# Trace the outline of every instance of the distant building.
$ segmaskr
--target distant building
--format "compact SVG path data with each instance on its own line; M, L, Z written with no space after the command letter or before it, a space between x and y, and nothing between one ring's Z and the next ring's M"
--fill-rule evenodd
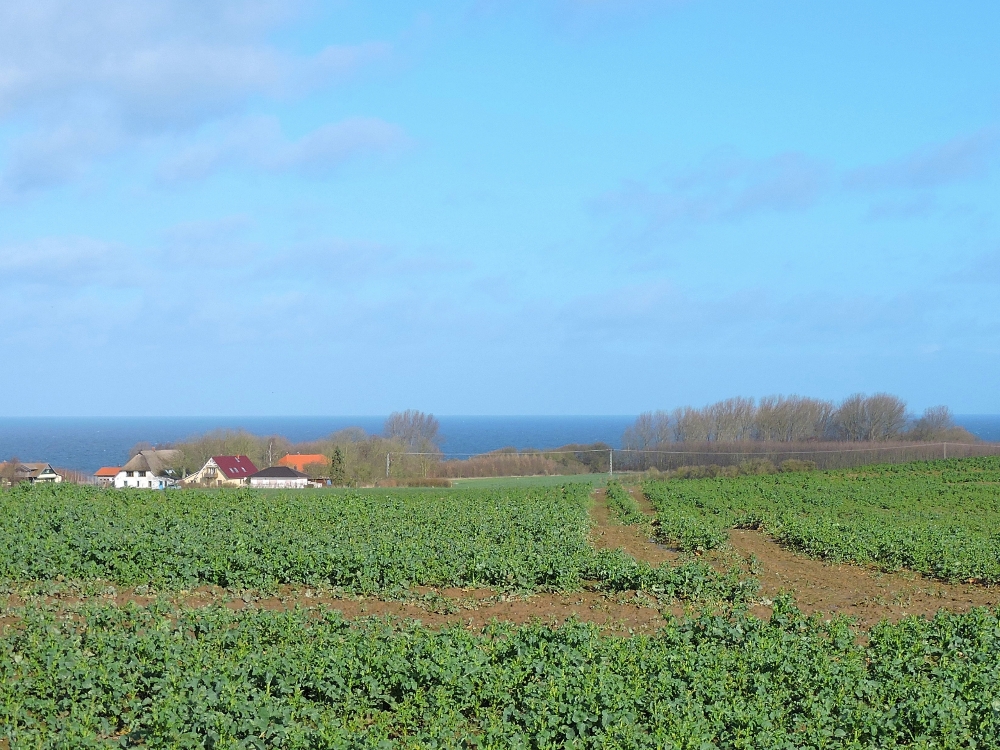
M246 485L250 476L257 473L258 469L248 457L242 456L212 456L203 467L196 472L184 478L184 484L189 485L216 486L237 486Z
M32 483L62 483L63 477L52 468L50 464L42 462L29 462L20 464L17 468L17 477L21 480L26 480Z
M113 486L115 478L122 469L122 467L101 467L93 476L95 482L98 486L105 487Z
M153 449L140 451L122 467L118 471L113 480L114 488L133 488L162 490L177 485L177 475L174 467L181 457L181 452L177 450L157 450Z
M302 489L306 487L309 480L306 474L287 466L275 466L257 472L249 477L249 483L251 487L265 489Z
M328 457L322 454L289 454L278 460L278 466L283 466L290 467L300 472L305 472L307 466L319 464L325 467L329 465L330 461Z

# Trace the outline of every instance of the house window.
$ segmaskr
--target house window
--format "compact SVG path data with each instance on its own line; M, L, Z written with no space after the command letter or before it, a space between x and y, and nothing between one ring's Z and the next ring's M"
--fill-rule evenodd
M139 476L144 477L148 474L147 473L146 471L140 471L139 474Z
M132 477L134 476L134 472L132 471L127 471L126 474L127 477Z

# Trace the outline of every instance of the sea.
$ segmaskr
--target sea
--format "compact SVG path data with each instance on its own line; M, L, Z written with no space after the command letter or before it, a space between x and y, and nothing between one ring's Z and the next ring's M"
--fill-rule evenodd
M162 445L222 429L243 430L260 435L282 435L294 443L315 440L347 427L359 427L371 434L381 434L385 416L353 417L156 417L0 418L0 461L15 456L22 461L44 461L56 467L91 473L102 466L121 465L128 460L130 449L139 442ZM552 448L568 444L602 442L616 448L621 447L622 433L636 418L631 415L609 416L438 416L443 453L462 457L507 447L524 448ZM1000 415L959 415L954 420L984 441L1000 442Z

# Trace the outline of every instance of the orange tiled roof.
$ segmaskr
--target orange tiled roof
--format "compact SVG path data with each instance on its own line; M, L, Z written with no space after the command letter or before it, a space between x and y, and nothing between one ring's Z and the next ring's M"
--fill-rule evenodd
M114 477L120 472L120 467L102 467L93 475L96 477Z
M304 471L305 466L312 464L325 464L329 461L326 456L322 454L288 454L278 461L279 465L291 467L299 471Z

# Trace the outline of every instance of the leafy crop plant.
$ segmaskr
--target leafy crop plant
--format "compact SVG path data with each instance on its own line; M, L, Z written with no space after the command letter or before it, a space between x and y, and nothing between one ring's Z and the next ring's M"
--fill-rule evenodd
M441 631L373 619L349 623L333 612L244 610L88 605L74 611L35 608L7 611L9 626L0 640L0 732L14 748L558 748L810 748L996 748L1000 739L1000 621L997 613L982 609L876 626L860 644L845 621L809 619L781 600L770 622L739 613L670 621L656 635L622 638L574 621L559 627L493 625L478 633L457 627Z
M888 570L907 568L948 581L967 580L1000 584L1000 456L868 467L860 469L692 480L647 481L643 490L657 511L659 536L685 549L711 549L726 543L731 528L762 528L784 545L823 559L869 564Z

